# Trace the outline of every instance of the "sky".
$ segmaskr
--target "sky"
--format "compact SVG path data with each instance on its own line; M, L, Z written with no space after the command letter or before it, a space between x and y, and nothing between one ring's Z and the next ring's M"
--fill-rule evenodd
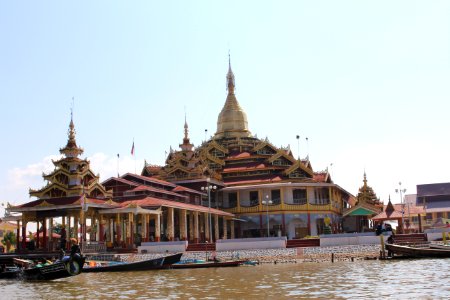
M29 201L28 188L38 189L46 185L41 174L53 170L51 160L59 157L59 149L66 144L72 106L78 144L85 149L83 156L90 160L92 169L103 180L120 173L141 171L144 162L162 165L170 148L177 149L182 140L186 115L191 141L196 145L215 134L218 115L225 101L229 52L236 83L236 97L247 114L250 132L260 138L267 137L276 146L290 146L296 157L309 157L314 171L329 170L334 182L355 196L366 172L368 183L385 204L390 196L394 202L400 202L400 196L394 189L406 189L406 194L416 194L416 185L449 181L450 84L450 1L224 1L28 1L1 1L0 8L0 203L17 205ZM133 141L135 145L135 156L130 155Z

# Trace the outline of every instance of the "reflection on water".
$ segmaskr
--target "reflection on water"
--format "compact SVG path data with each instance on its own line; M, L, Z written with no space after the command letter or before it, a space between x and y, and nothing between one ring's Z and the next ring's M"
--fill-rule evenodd
M303 299L379 299L383 298L400 299L412 298L421 299L450 299L450 259L430 260L367 261L331 263L273 264L233 268L168 270L124 273L90 273L51 282L25 282L4 280L0 281L0 299L54 299L60 297L71 299L222 299Z

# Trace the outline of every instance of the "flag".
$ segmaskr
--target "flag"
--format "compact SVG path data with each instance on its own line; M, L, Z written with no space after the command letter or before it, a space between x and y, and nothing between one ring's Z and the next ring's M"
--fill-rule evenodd
M131 151L131 155L135 156L134 155L135 149L134 144L134 140L132 146Z

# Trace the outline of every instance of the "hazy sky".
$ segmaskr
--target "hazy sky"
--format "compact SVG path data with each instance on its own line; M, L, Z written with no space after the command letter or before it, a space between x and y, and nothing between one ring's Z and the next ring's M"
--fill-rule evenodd
M205 128L210 136L215 133L217 118L226 98L225 76L228 68L228 52L231 51L231 64L236 77L236 97L247 114L251 132L261 138L267 137L276 146L290 145L296 156L309 156L315 172L329 168L333 181L354 195L362 184L364 169L370 185L385 203L389 196L397 203L401 198L395 191L400 181L408 193L415 193L417 184L448 182L449 157L450 41L450 1L262 1L74 1L2 1L0 5L0 158L0 202L22 203L28 201L28 188L40 188L45 185L41 173L52 170L51 157L55 158L66 143L72 97L75 97L74 116L78 142L85 150L84 156L90 159L93 169L103 180L117 173L117 154L120 154L119 173L140 171L145 158L149 163L162 164L170 147L177 148L182 141L185 110L192 142L198 146L205 138ZM130 155L133 138L135 142L136 161ZM299 148L295 136L301 135Z

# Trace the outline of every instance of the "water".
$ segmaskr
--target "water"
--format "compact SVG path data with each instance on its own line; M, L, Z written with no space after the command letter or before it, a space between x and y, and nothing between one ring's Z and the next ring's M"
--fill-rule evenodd
M450 259L424 259L422 260L367 261L328 263L270 264L232 268L169 270L123 273L92 273L50 282L25 282L10 280L0 280L0 299L53 299L57 298L74 299L384 299L450 299Z

